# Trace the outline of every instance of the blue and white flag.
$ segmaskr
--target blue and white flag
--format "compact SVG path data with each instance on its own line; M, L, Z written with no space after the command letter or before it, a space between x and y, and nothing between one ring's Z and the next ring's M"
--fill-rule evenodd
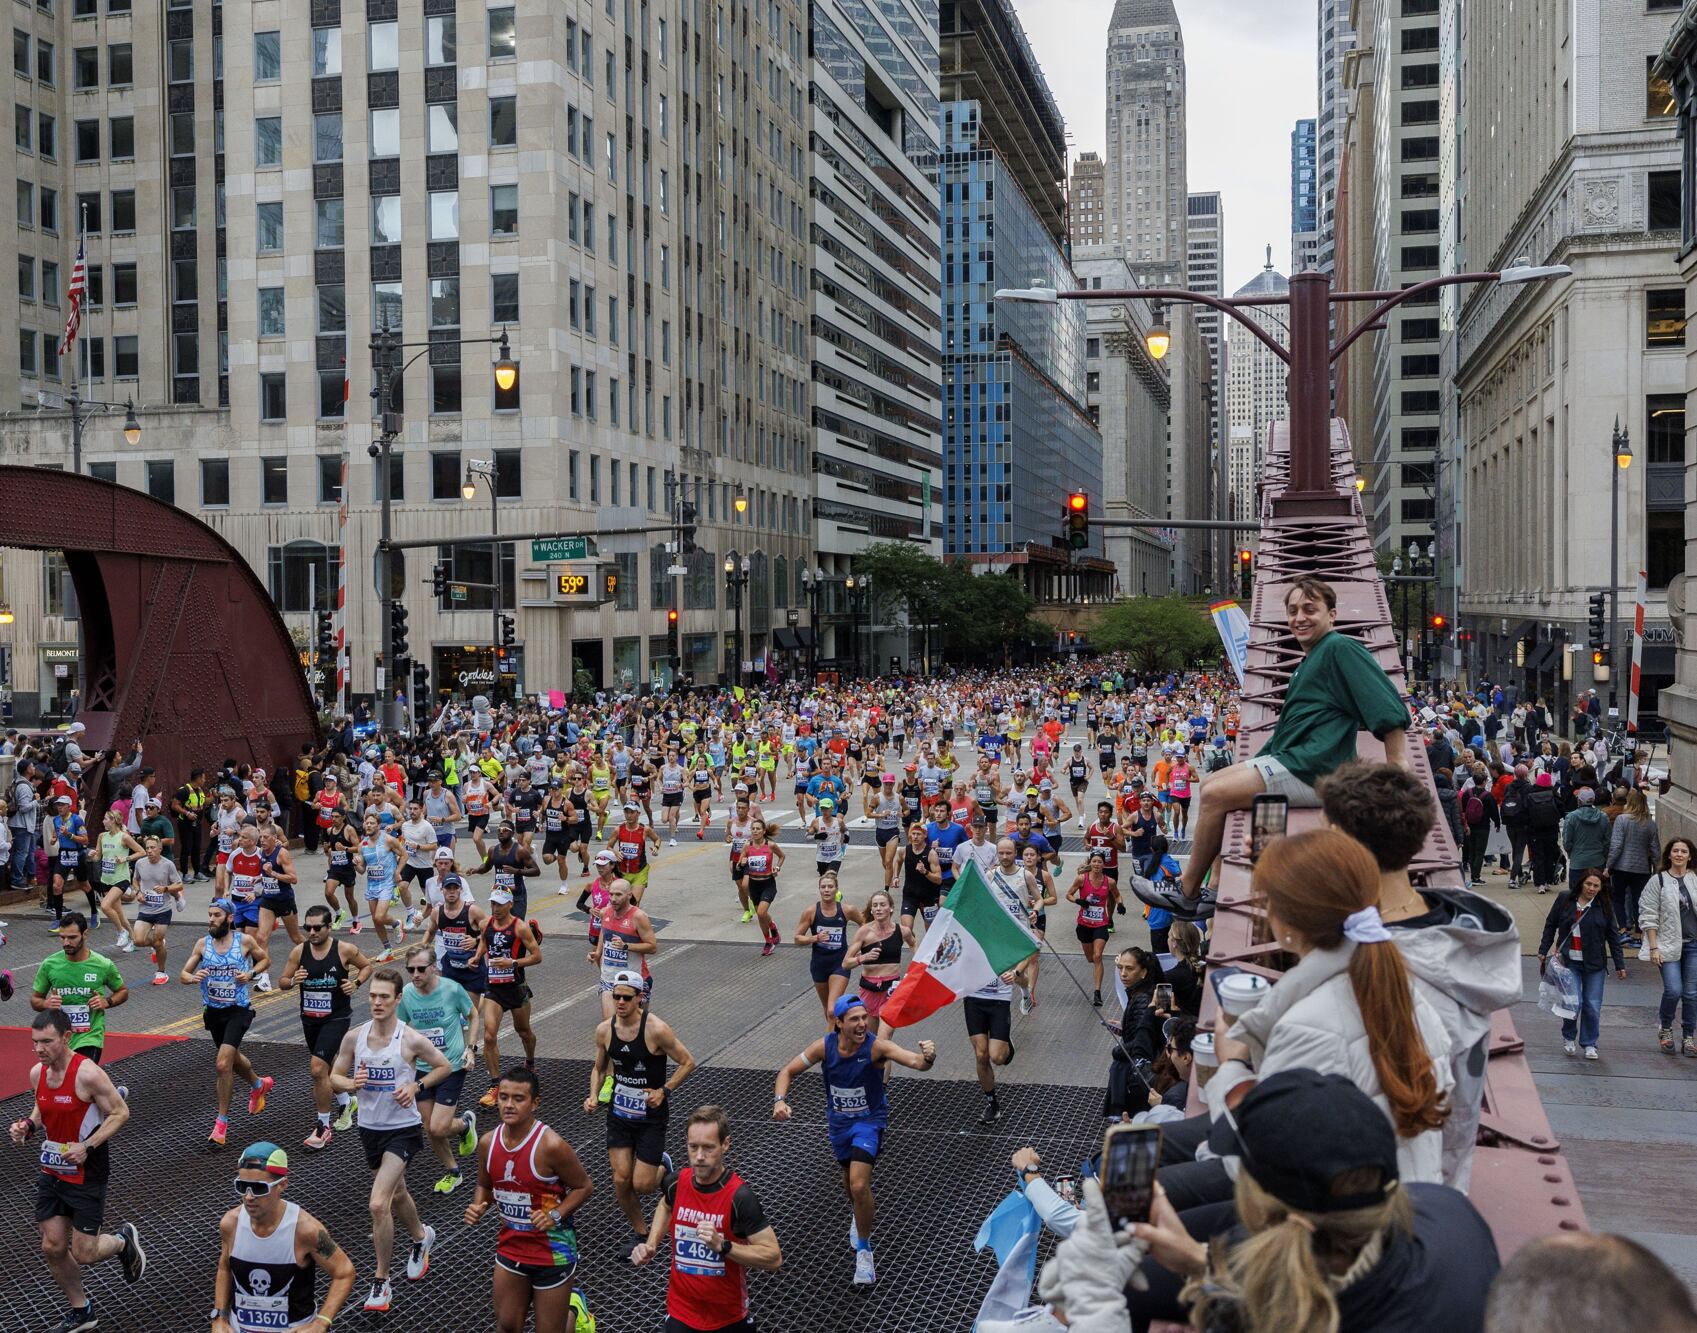
M1249 623L1246 615L1237 602L1228 600L1212 604L1210 608L1211 614L1222 641L1227 659L1241 684L1244 678L1249 634Z
M996 1254L1001 1266L976 1316L974 1328L980 1320L1010 1320L1030 1304L1030 1293L1035 1278L1037 1253L1041 1222L1037 1212L1020 1191L1011 1192L984 1221L975 1237L974 1248L981 1251L988 1247Z

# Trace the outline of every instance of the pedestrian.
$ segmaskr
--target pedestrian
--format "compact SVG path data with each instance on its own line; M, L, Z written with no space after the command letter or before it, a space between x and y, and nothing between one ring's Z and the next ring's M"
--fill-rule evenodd
M1526 796L1526 819L1532 854L1532 878L1538 894L1548 893L1556 880L1562 817L1551 771L1538 771L1535 783Z
M1565 816L1562 825L1561 842L1568 859L1569 890L1577 888L1580 875L1587 870L1604 868L1609 858L1610 834L1607 817L1595 804L1595 788L1588 785L1576 785L1573 789L1574 809Z
M1676 1011L1683 1002L1682 1049L1686 1055L1697 1056L1697 935L1697 873L1693 873L1697 850L1692 841L1682 836L1671 839L1662 853L1659 873L1647 883L1639 899L1638 921L1649 961L1659 968L1663 987L1659 1007L1658 1040L1661 1050L1673 1054L1676 1048L1671 1030Z
M1609 872L1615 917L1623 929L1637 936L1631 943L1643 943L1639 926L1639 898L1645 884L1656 869L1656 859L1661 845L1659 831L1641 789L1624 790L1624 808L1613 822L1606 865Z
M1484 764L1475 764L1471 772L1472 784L1460 794L1462 817L1466 828L1465 863L1472 887L1483 887L1483 866L1492 830L1501 827L1501 818L1496 801L1492 794L1488 771Z
M1542 928L1538 952L1541 976L1547 969L1550 949L1560 936L1560 960L1578 979L1581 1000L1578 1015L1561 1021L1565 1054L1572 1056L1582 1047L1585 1060L1598 1060L1600 1013L1607 974L1607 955L1611 957L1620 980L1627 977L1619 936L1605 888L1605 872L1598 868L1579 870L1577 886L1557 896Z
M1524 763L1516 765L1497 798L1501 825L1509 837L1511 852L1509 888L1518 887L1524 881L1523 862L1531 840L1531 832L1528 815L1527 799L1531 790L1530 771Z

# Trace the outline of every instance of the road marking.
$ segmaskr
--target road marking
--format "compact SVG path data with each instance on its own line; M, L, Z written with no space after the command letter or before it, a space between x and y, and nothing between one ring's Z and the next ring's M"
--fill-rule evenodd
M598 981L537 1012L530 1015L532 1024L549 1017L580 1001L600 993L600 985ZM664 956L668 958L674 958L693 949L697 941L691 941L680 945L674 949L667 950Z

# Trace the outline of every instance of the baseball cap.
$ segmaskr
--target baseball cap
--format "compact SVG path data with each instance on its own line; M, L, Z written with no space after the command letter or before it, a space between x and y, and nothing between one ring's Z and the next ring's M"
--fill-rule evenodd
M489 896L489 901L493 904L512 904L514 895L507 889L494 889Z
M234 912L234 906L232 900L226 897L212 899L207 906L218 908L227 914L233 916Z
M616 858L612 852L608 850L602 850L595 856L594 860L596 865L611 864L615 863Z
M622 970L615 974L611 984L611 989L615 991L622 986L631 988L639 995L643 993L644 987L642 977L638 973L628 970Z
M895 783L897 779L895 774L890 772L884 772L881 777L882 783Z
M434 857L434 861L451 861L454 856L452 849L446 846L437 847Z
M826 797L818 801L819 808L823 810L835 808L835 802L832 798Z
M1218 1156L1238 1156L1256 1182L1288 1207L1306 1213L1330 1213L1379 1205L1398 1183L1397 1140L1389 1118L1354 1083L1342 1076L1292 1068L1262 1079L1233 1110L1214 1122L1208 1144ZM1318 1123L1328 1127L1324 1135L1311 1132ZM1346 1181L1352 1192L1344 1193L1340 1183Z
M639 804L633 801L628 801L624 803L623 808L626 811L640 811L641 808Z
M71 805L71 798L67 795L62 794L54 798L54 805L62 804Z
M258 1169L277 1177L287 1177L289 1167L287 1154L280 1146L268 1141L259 1141L245 1148L238 1159L237 1170Z
M865 1001L857 994L846 994L839 997L832 1009L834 1017L840 1019L855 1007L865 1008Z
M1040 793L1039 789L1036 785L1026 787L1025 795L1039 795Z

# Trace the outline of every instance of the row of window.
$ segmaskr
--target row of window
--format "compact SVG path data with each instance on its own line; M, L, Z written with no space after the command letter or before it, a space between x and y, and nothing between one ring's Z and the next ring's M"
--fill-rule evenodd
M44 159L55 162L58 157L57 124L55 116L45 112L34 113L28 105L14 104L14 146L19 152L37 154ZM74 161L78 164L96 163L102 160L101 143L102 122L98 119L80 119L74 122ZM108 158L115 161L133 161L135 157L134 117L114 116L107 121Z
M427 200L427 237L431 242L460 239L459 191L431 192ZM489 185L489 236L506 240L519 234L518 185ZM344 200L339 197L314 200L314 249L339 249L345 245ZM370 201L372 245L401 244L403 208L401 196L375 196ZM282 200L256 203L257 253L262 254L282 253L284 246L284 206ZM183 209L174 209L173 224L176 228L194 227L193 194L190 190Z

